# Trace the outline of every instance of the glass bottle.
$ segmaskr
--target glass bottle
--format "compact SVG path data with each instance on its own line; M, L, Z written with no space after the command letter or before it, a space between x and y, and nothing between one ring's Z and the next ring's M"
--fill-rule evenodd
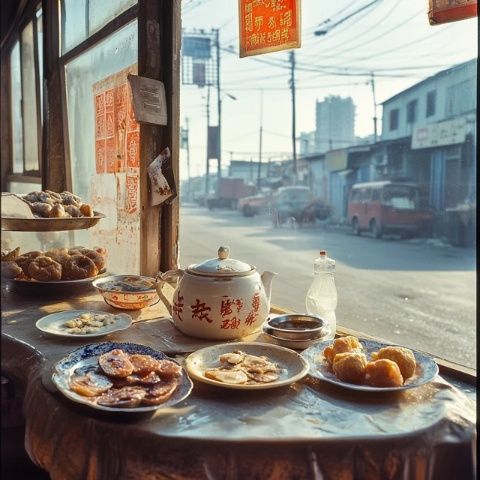
M336 330L336 322L335 309L337 305L337 292L334 279L335 265L335 261L327 256L327 252L321 249L320 255L314 262L314 277L306 296L306 309L308 314L320 317L327 321L330 331L324 339L334 339Z

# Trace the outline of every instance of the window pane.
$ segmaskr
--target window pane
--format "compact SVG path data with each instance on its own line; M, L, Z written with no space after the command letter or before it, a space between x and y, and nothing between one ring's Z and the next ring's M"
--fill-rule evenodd
M41 8L37 10L37 36L38 56L39 74L40 96L40 112L42 124L43 124L43 21L42 10Z
M109 257L117 259L112 267L118 272L139 273L139 213L130 214L126 209L127 201L126 182L138 183L138 173L136 169L129 170L128 174L115 169L108 173L104 163L99 160L96 149L96 120L97 116L95 90L102 81L102 91L109 93L114 90L116 80L114 75L137 63L137 22L134 21L68 63L66 67L68 122L73 192L92 204L95 210L102 212L108 216L95 227L86 231L75 231L75 243L83 245L100 245L108 249ZM105 138L106 120L103 116L101 137L104 156L107 149L114 157L118 152L119 144L125 145L130 122L127 118L126 133L115 129L112 121L120 116L116 103L111 102L112 111L111 124L112 132ZM124 94L128 94L125 74L125 83ZM126 98L120 102L125 107ZM125 234L126 224L130 232ZM103 108L107 109L103 100Z
M118 0L114 1L96 0L62 0L62 53L65 53L86 39L120 14L127 9L137 3L137 0Z
M273 281L272 303L305 313L305 297L313 276L313 262L321 248L337 261L335 277L338 292L337 321L339 325L476 368L476 290L476 113L478 18L431 26L424 3L417 0L369 2L302 0L302 47L295 50L294 65L289 50L239 59L237 16L223 0L183 2L182 23L184 38L209 38L220 25L221 175L243 179L265 197L266 206L258 211L221 208L244 195L216 187L217 159L211 160L207 171L207 111L211 125L218 125L218 99L215 79L210 90L192 85L187 75L183 76L180 119L185 119L189 144L180 150L180 195L180 267L214 257L219 245L229 245L231 257L279 274ZM272 213L271 202L279 188L297 183L325 200L334 212L325 219L320 213L308 223L292 208L278 226ZM386 182L415 189L416 195L400 188L386 194L391 207L367 200L369 191L377 198L377 191L360 185L354 208L348 209L353 184L372 183L383 192ZM297 176L294 167L292 136L292 66L295 72ZM347 99L353 108L343 110L333 103L327 113L319 115L316 107L332 98ZM199 52L182 50L182 68L194 63L209 66ZM268 34L253 32L251 42L268 42ZM361 235L352 235L355 210ZM356 2L370 7L354 16ZM218 207L209 211L205 200L216 200ZM247 173L240 170L240 162L253 165ZM278 27L272 15L270 38ZM254 10L261 4L276 2L249 2ZM354 124L349 131L334 126ZM313 136L317 142L300 141ZM252 16L261 21L259 10Z
M34 56L33 33L33 25L31 21L22 32L21 39L22 85L23 89L22 102L23 109L22 110L24 122L23 128L24 138L25 171L39 171L39 165L38 146L36 90L35 79Z
M23 137L22 114L22 99L21 76L20 46L18 40L11 52L10 62L11 72L11 114L12 122L11 129L12 133L13 165L13 173L23 173Z

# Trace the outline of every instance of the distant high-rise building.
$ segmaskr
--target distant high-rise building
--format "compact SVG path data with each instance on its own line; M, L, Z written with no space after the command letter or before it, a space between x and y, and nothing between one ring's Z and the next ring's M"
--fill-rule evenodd
M328 96L322 102L316 101L316 120L315 143L315 150L320 153L336 149L349 147L355 144L354 126L355 112L355 106L351 97L342 98L339 96Z

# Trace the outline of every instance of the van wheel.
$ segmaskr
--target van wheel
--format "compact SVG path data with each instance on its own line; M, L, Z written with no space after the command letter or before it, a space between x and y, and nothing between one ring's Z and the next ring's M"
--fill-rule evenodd
M359 227L358 223L358 219L356 218L355 217L352 221L352 224L353 234L358 236L361 233Z
M370 230L375 238L380 238L382 237L382 233L381 228L378 224L374 218L370 223Z

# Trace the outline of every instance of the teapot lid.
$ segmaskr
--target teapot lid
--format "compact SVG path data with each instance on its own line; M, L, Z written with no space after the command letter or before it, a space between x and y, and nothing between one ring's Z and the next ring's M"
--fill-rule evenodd
M209 259L201 263L191 265L187 268L187 272L199 275L212 276L244 276L256 271L255 267L244 262L230 258L229 257L230 252L229 247L224 247L220 246L218 250L218 258Z

